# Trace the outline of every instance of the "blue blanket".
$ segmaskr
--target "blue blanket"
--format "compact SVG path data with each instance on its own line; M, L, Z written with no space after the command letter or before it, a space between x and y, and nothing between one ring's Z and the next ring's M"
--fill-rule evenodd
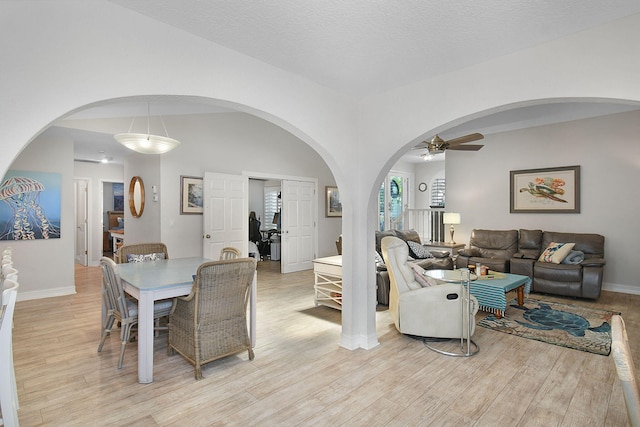
M584 261L585 256L583 252L581 251L572 250L565 258L562 262L564 264L579 264L583 261Z

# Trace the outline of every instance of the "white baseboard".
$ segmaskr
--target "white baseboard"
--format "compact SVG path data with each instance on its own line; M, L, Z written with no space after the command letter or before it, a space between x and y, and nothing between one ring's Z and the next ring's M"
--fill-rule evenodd
M607 283L603 283L602 290L621 293L637 295L640 295L640 287L621 284Z
M373 348L379 345L379 343L376 336L368 336L370 337L359 335L347 335L343 333L341 335L339 344L340 346L349 350L355 350L361 348L368 350Z
M22 301L38 299L76 294L75 285L70 287L66 287L35 291L18 292L16 301Z

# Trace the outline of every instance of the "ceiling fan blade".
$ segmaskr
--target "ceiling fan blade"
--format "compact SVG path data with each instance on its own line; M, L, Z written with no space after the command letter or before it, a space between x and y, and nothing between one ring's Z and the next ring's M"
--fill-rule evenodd
M476 151L480 150L483 146L484 145L456 145L458 146L448 147L447 150L466 151Z
M449 140L446 141L449 147L457 145L475 141L483 139L484 137L482 134L478 133L472 133L474 134L470 134Z

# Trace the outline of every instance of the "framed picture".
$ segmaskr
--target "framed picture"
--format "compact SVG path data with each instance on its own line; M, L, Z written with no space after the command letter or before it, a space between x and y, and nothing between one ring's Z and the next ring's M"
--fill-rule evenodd
M342 217L342 208L339 191L337 187L330 186L325 187L326 191L326 217Z
M9 170L2 181L2 194L0 200L0 240L19 240L56 239L61 237L61 200L62 178L61 174L55 173Z
M181 201L180 214L203 214L203 178L185 176L181 176Z
M510 213L580 213L580 165L563 167L510 171Z

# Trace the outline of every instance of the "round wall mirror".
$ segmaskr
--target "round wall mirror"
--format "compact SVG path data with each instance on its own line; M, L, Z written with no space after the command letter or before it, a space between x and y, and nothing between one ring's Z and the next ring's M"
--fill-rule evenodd
M138 176L134 176L131 180L129 188L129 205L131 213L133 217L137 218L141 217L144 209L145 197L144 185L142 179Z

